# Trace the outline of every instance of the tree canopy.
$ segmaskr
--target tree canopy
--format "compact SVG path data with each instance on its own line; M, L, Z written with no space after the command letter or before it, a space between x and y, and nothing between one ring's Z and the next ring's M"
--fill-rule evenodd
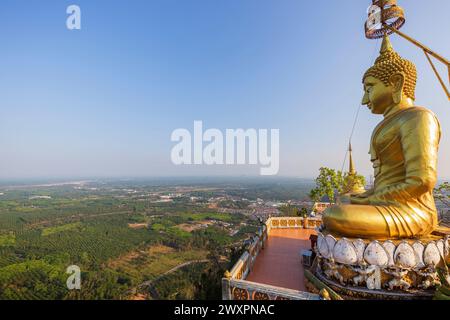
M346 190L347 186L358 183L365 186L365 179L363 176L356 174L343 173L342 171L338 171L325 167L320 168L318 177L315 180L316 184L315 188L311 190L309 195L311 199L317 202L321 200L324 196L328 197L330 202L334 201L337 194L339 194Z

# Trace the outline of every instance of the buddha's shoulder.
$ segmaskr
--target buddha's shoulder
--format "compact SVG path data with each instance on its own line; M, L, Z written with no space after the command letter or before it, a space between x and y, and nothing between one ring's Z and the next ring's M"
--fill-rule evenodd
M427 124L430 128L434 127L437 131L441 130L439 121L435 114L430 110L426 108L422 107L418 107L410 107L401 111L380 123L375 130L372 139L376 139L382 132L386 135L386 132L395 132L404 130L409 131L414 128Z
M398 115L401 118L405 120L410 120L417 119L426 118L438 121L437 117L436 116L433 111L432 111L427 108L423 107L415 106L416 107L412 107L408 108L402 112Z
M435 117L435 114L429 109L424 107L416 106L415 107L411 107L406 109L398 115L405 117L424 117L431 116Z

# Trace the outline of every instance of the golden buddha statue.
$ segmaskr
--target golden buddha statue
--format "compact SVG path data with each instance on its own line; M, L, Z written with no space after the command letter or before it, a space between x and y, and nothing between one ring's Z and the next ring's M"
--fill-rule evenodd
M363 193L351 196L351 204L334 206L325 211L323 219L325 230L333 234L353 238L358 237L368 239L391 239L416 238L428 235L437 227L437 212L433 196L433 192L437 179L437 156L441 133L439 121L430 110L414 106L417 72L414 64L402 58L394 50L387 35L383 41L380 55L373 66L365 74L363 78L365 92L362 103L368 106L372 113L384 116L384 120L376 127L372 135L370 152L374 170L375 180L373 189Z

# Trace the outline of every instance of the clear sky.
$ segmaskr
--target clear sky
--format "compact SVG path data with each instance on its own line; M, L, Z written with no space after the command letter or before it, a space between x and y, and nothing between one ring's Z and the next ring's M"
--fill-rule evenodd
M311 1L289 0L71 0L36 1L2 0L0 4L0 178L210 175L258 175L260 166L175 167L170 160L171 132L179 127L192 130L194 120L202 120L206 128L247 128L280 129L280 176L314 177L320 166L341 168L354 118L362 97L361 77L376 57L380 42L365 39L363 29L370 0L319 0ZM440 118L443 130L438 173L442 179L450 176L450 105L422 53L402 39L393 36L392 41L399 54L417 63L419 78L416 104L431 108ZM407 15L407 23L402 30L420 40L436 51L450 59L450 0L411 1L399 0ZM372 172L368 154L370 134L381 118L362 108L353 141L355 162L358 170L367 177ZM71 4L80 5L82 12L82 31L69 31L66 27L66 7Z

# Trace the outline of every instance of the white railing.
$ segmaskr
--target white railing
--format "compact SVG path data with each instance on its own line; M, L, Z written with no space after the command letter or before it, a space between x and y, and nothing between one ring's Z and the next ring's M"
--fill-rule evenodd
M233 279L229 281L229 289L227 292L228 295L225 300L320 300L319 295L290 289L257 283L248 281L236 280Z
M289 217L272 217L267 220L266 224L268 225L270 229L290 229L295 228L314 229L322 224L322 220L319 218L311 218Z

